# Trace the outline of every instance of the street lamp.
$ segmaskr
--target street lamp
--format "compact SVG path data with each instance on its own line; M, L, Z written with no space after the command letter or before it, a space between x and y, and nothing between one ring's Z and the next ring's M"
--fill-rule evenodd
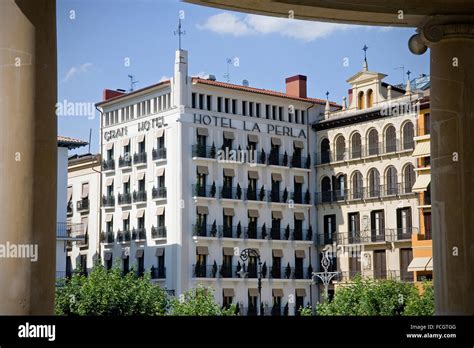
M249 258L250 257L257 257L258 269L257 275L258 279L258 286L259 300L257 303L257 313L259 316L262 315L261 310L262 299L261 295L261 291L262 285L261 286L262 272L262 263L261 261L259 252L255 249L249 248L243 249L240 255L240 259L244 262L246 262ZM244 278L248 276L248 272L245 271L245 267L241 267L243 268L238 272L240 276Z
M329 285L332 279L337 276L340 272L329 272L328 269L331 264L331 261L329 257L329 250L326 250L323 257L321 261L321 266L323 267L324 271L325 272L313 272L312 275L313 281L316 282L316 278L319 278L322 282L324 286L325 292L325 302L328 298L328 295Z

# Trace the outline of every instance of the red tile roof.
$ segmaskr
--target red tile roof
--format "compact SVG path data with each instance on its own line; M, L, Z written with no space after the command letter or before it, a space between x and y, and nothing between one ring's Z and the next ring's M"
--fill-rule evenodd
M152 88L161 86L162 85L169 84L171 80L165 80L158 83L136 90L132 92L125 93L109 99L105 100L102 101L95 104L97 106L113 101L139 93Z
M88 144L88 142L82 141L82 140L69 137L61 136L58 135L57 138L58 147L66 147L69 149L79 148Z
M205 79L197 77L192 78L193 83L198 83L220 87L238 90L244 91L252 93L257 93L272 96L290 99L326 105L326 100L315 98L302 98L293 96L280 92L269 90L257 88L238 85ZM339 107L341 106L336 103L330 101L330 106Z

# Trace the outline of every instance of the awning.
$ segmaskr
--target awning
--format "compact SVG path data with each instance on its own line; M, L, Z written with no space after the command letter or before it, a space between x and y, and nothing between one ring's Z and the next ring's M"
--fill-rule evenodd
M258 218L259 216L259 212L258 210L250 209L248 211L248 217Z
M158 215L163 215L165 210L165 206L158 206L156 209L156 210L155 214Z
M206 128L197 128L197 135L202 136L208 136L209 132L208 134L208 129Z
M111 143L106 144L105 148L106 150L110 150L113 149L114 144L113 142Z
M86 183L82 185L82 194L81 198L87 198L89 193L89 185L90 184Z
M197 166L197 173L200 174L207 174L205 175L209 174L209 171L207 166Z
M257 179L258 181L259 177L259 173L256 171L249 171L248 174L248 178L251 179Z
M233 288L223 288L223 296L226 297L234 297L235 295L235 293Z
M283 218L282 211L272 211L272 218L275 219L281 219Z
M419 174L417 178L415 183L412 188L412 192L422 192L426 191L428 186L430 183L431 175L429 174Z
M111 260L113 255L112 252L108 251L105 251L104 254L104 260L107 261Z
M138 210L136 214L137 219L138 218L142 218L144 216L145 210L146 209L140 209L142 210Z
M283 297L283 289L272 289L272 293L273 297Z
M418 142L417 143L414 150L412 154L413 157L417 158L430 156L430 141L428 140L424 141Z
M225 139L231 140L235 139L234 133L229 131L224 131L223 134Z
M164 253L165 249L163 248L158 248L157 250L156 248L155 256L160 257L164 255Z
M113 184L114 178L107 178L106 182L106 186L111 186Z
M253 134L249 134L248 137L248 142L257 143L259 142L259 139L258 135Z
M295 212L294 215L295 220L305 220L305 214L302 212Z
M280 138L276 138L272 137L271 139L271 143L272 145L281 146L282 142L281 144L281 140Z
M279 257L279 258L283 257L283 250L281 249L273 249L272 252L272 256L275 257Z
M107 214L106 217L105 221L107 222L111 222L113 219L113 214Z
M298 258L305 258L305 250L295 250L295 257Z
M164 133L164 129L162 128L161 128L155 132L156 137L158 138L163 137Z
M145 135L143 134L141 134L137 136L137 142L140 143L144 141L145 137Z
M72 197L73 189L72 187L68 187L67 190L67 202L71 201Z
M137 248L136 253L135 257L137 258L139 258L143 257L144 251L144 249L138 249Z
M122 146L128 146L130 142L130 139L128 138L123 140L122 141Z
M248 296L253 297L257 297L259 295L258 290L257 288L249 288L248 291Z
M427 267L430 262L433 259L430 257L419 257L413 259L408 266L407 270L410 272L415 271L423 271L427 270ZM431 268L432 270L432 266L431 264Z
M305 182L304 177L305 176L294 176L294 182L297 183L303 184Z
M233 177L235 176L235 172L234 169L228 168L223 168L224 177L225 176L229 177Z
M223 255L226 256L233 256L234 254L234 249L231 247L224 247L223 250Z
M302 288L297 288L296 290L295 288L295 293L297 297L305 297L306 295L306 289Z
M273 173L271 174L272 180L273 181L280 181L281 183L282 179L282 175L278 173Z
M206 246L197 246L196 249L196 254L201 255L207 255L209 254L208 249L208 247Z
M165 168L163 167L159 167L161 168L157 168L156 171L156 176L161 177L159 176L163 176L165 172Z
M427 263L426 268L427 271L432 271L433 269L433 260L434 259L430 258L430 261Z
M123 212L122 213L122 220L125 220L129 218L130 213L129 211L125 211Z
M81 220L82 225L83 223L83 233L86 234L87 234L88 230L88 217L83 217Z
M294 148L304 149L302 148L304 148L304 144L303 141L297 140L295 140L294 143Z
M235 212L233 208L223 208L223 214L226 216L235 216Z
M129 251L127 249L123 249L122 251L121 258L124 259L128 258L129 254Z
M197 206L197 214L201 214L205 215L209 214L209 211L207 206Z
M142 172L138 172L137 175L137 180L143 180L145 176L145 172L144 171Z
M130 175L128 173L126 176L125 174L122 178L122 183L128 183L130 179Z

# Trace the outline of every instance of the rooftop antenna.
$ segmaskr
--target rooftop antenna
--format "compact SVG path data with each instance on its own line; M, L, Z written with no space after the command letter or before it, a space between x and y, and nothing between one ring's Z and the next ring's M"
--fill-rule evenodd
M92 128L90 128L89 138L88 145L88 153L92 153L90 152L91 142Z
M187 33L183 30L180 29L182 28L181 21L181 17L179 17L178 28L178 29L174 31L174 35L178 35L179 46L179 50L181 50L181 36L186 34Z
M401 65L401 66L394 68L394 70L398 70L401 69L402 71L402 83L404 86L405 82L405 69L404 65Z
M128 91L133 92L134 90L134 85L140 81L136 81L135 82L134 77L133 75L128 75L128 77L130 80L130 90Z
M227 83L230 83L230 75L229 68L232 63L232 58L228 58L226 59L227 67L227 72L223 75L226 80Z

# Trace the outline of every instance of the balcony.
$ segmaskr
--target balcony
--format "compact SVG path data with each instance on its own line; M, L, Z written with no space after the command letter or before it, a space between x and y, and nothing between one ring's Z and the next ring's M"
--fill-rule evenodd
M288 199L288 191L284 190L285 191L269 190L266 195L267 199L268 202L277 203L286 203Z
M114 207L115 205L115 196L113 195L108 196L104 195L103 195L102 199L102 203L104 207Z
M338 282L348 282L353 280L357 277L360 276L358 277L362 276L362 274L360 270L359 271L355 270L356 271L347 271L339 272L337 279Z
M312 273L313 271L311 267L291 267L287 266L279 267L275 267L271 266L269 270L270 270L269 275L269 279L312 279Z
M119 168L124 168L133 166L132 165L132 161L129 155L128 155L124 157L120 156L119 159Z
M133 157L133 163L136 164L146 164L147 158L147 153L145 152L138 152L140 153L135 153Z
M135 203L142 202L146 202L147 198L147 192L144 190L140 191L134 191L133 194L133 202Z
M158 239L162 239L167 238L167 231L165 226L156 226L158 227L152 226L151 232L152 238Z
M210 237L210 232L212 229L212 225L193 225L193 236L200 237Z
M118 194L118 204L121 205L131 204L132 200L131 198L131 194L130 193L126 193L124 194Z
M215 159L216 157L217 151L216 147L206 146L196 145L192 145L192 157L206 158L211 159Z
M408 227L410 228L396 228L395 231L395 236L397 241L401 241L406 240L411 241L412 235L412 234L416 234L418 233L418 229L413 227Z
M111 244L115 242L115 240L114 233L111 231L106 232L102 231L100 237L100 242L106 244Z
M102 170L105 171L111 171L115 170L115 160L113 159L109 159L107 160L103 160L102 165Z
M229 187L223 186L219 188L219 198L228 199L241 200L242 198L242 189L238 190L237 187Z
M311 204L310 196L311 196L309 191L305 191L307 192L303 196L302 192L294 192L290 193L290 199L296 204Z
M308 157L296 156L292 156L290 160L290 165L292 168L296 168L309 169L311 165L311 160L309 156Z
M264 193L262 197L260 194L261 190L249 189L245 189L244 192L244 199L248 201L264 201L265 199L265 192L262 193Z
M58 222L57 225L56 238L62 240L70 240L83 241L85 238L84 229L84 225L81 223L76 223L62 222Z
M120 229L117 233L117 239L118 243L127 243L131 241L131 235L130 230L120 231Z
M209 186L211 185L203 186L197 185L193 185L192 188L193 196L196 197L203 197L214 198L216 193L216 189L215 185Z
M76 210L79 212L88 212L89 210L89 200L87 197L76 202Z
M152 198L155 199L163 199L167 198L167 191L166 187L153 187L152 192Z
M203 265L197 264L193 264L195 265L192 265L193 274L193 278L210 278L213 272L212 271L212 266Z
M158 267L152 266L150 270L150 273L151 279L165 279L166 277L166 268L164 267Z
M289 167L289 157L287 154L281 155L280 155L276 153L269 153L267 163L270 165Z
M132 230L132 240L137 241L145 241L146 239L146 228L143 227L135 229L134 227Z
M69 201L67 204L67 216L70 217L73 215L73 205L72 201Z
M155 149L156 148L152 149L152 157L153 161L158 160L163 160L167 158L167 155L166 148L161 148Z
M396 229L391 229L385 228L385 229L343 232L334 233L330 235L318 234L317 237L317 245L322 246L328 244L348 245L355 244L373 244L390 242L397 241Z

